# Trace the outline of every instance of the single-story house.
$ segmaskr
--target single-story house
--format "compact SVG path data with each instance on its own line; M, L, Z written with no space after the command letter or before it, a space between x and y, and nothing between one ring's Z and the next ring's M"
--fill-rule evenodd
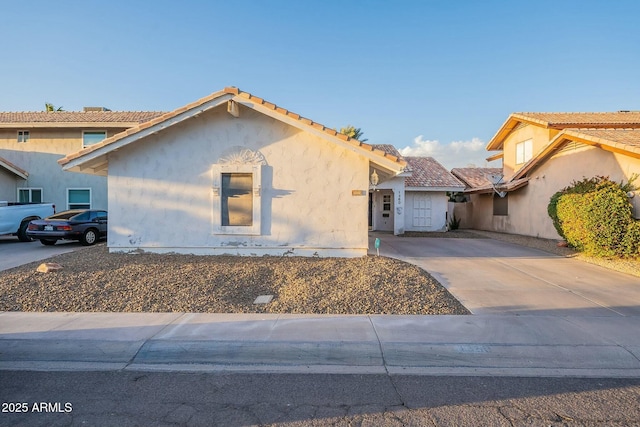
M388 153L403 159L407 162L407 167L403 173L376 186L375 190L370 193L369 225L371 230L378 231L393 231L395 235L402 234L406 231L445 231L449 220L447 192L459 192L464 190L465 186L432 157L402 157L394 146L387 144L373 145Z
M476 185L465 190L473 203L472 228L555 239L559 237L547 213L547 206L552 195L576 181L597 176L608 176L611 180L628 182L635 174L640 174L640 111L621 111L600 113L512 113L485 148L490 151L500 150L486 160L502 160L503 164L499 175L490 177L494 182ZM640 192L629 194L636 218L640 218Z
M361 256L368 252L367 211L371 177L375 175L381 184L403 173L407 164L403 159L354 139L234 87L229 87L176 110L134 127L58 160L65 171L107 176L109 216L108 247L113 252L145 251L163 253L262 255Z

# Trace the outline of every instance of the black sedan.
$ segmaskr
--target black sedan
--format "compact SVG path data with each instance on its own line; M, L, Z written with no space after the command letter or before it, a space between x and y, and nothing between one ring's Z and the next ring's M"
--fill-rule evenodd
M54 245L59 239L72 240L77 240L86 246L93 245L101 238L107 236L107 211L101 210L69 210L51 216L41 220L34 220L29 223L26 234L33 239L39 239L42 244L47 245Z

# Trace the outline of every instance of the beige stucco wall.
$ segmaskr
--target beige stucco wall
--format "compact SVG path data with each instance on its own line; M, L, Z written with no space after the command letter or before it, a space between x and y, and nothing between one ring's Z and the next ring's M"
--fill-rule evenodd
M524 165L522 164L516 164L516 144L531 139L533 147L533 156L544 148L548 143L558 132L557 130L543 128L538 126L523 124L508 135L505 139L503 143L504 150L503 165L505 180L507 180L519 169Z
M640 160L619 154L608 152L598 148L582 146L573 150L560 153L553 157L531 172L529 184L522 189L509 193L509 216L492 216L492 195L472 195L474 228L554 239L559 238L547 213L547 206L552 195L575 181L600 175L609 177L615 181L628 181L634 173L640 173ZM636 208L636 212L640 211L638 197L631 199Z
M229 115L223 106L177 125L112 153L109 157L109 230L108 245L111 251L129 251L137 249L156 252L175 252L201 254L222 254L257 255L272 254L358 256L365 255L368 247L367 224L367 196L369 161L360 154L242 106L239 119ZM216 234L212 225L220 213L213 210L212 172L219 159L240 148L249 149L262 155L267 165L262 167L262 188L259 200L261 212L261 233L257 236ZM353 195L352 190L362 190L364 195Z
M0 130L0 156L29 173L28 179L20 182L18 187L42 188L44 201L54 203L58 211L65 210L67 206L67 188L91 188L92 207L98 209L107 209L107 182L105 177L63 171L57 161L68 154L76 152L82 149L82 129L71 129L63 128L37 129L28 129L30 133L30 140L26 143L17 143L17 129L6 129ZM13 201L17 200L17 186L9 199ZM123 129L107 130L107 136L113 135ZM3 194L6 190L0 190Z

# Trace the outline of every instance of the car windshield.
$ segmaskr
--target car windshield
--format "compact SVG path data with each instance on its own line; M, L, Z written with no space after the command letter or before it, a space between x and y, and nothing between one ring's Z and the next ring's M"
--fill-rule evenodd
M47 219L54 220L67 220L77 215L83 213L80 211L66 211L58 214L56 214L47 218Z

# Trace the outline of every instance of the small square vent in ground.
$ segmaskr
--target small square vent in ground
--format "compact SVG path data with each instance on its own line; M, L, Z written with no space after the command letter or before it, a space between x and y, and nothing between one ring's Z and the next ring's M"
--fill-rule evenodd
M258 296L254 301L253 304L267 304L271 302L273 298L273 295L260 295L262 296Z

